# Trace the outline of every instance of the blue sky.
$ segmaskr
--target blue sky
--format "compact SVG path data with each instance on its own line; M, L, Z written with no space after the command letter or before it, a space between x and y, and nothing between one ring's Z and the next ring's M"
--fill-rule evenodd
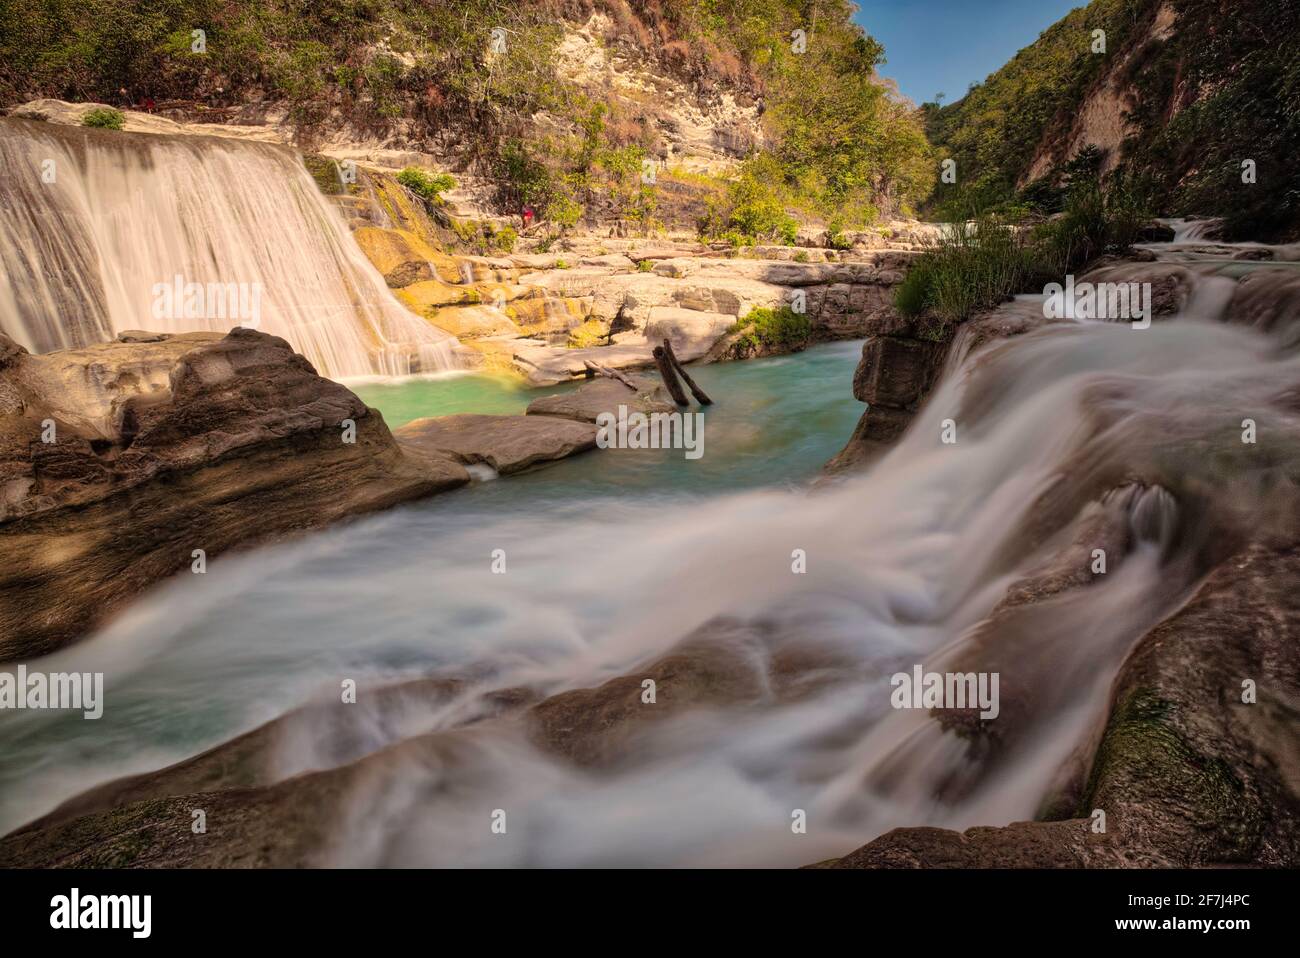
M948 103L963 97L972 82L983 80L1070 10L1087 4L1087 0L856 0L860 8L855 20L885 46L887 61L881 72L897 81L903 93L918 103L930 100L942 90Z

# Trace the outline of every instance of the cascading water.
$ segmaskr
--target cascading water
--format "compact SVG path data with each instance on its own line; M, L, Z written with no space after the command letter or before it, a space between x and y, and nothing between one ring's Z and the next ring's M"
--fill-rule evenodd
M328 377L400 375L454 368L454 338L403 309L351 238L339 214L318 191L310 175L290 150L275 145L201 136L108 133L13 119L0 121L0 160L6 171L0 191L0 329L30 350L42 352L108 340L124 330L223 332L243 324L284 338Z
M1217 541L1278 514L1300 449L1300 421L1292 397L1300 360L1269 335L1193 316L1151 325L1061 323L963 356L900 443L868 472L816 492L765 490L667 498L659 481L644 496L600 475L625 453L611 450L527 479L510 480L218 564L202 583L171 582L96 637L40 662L43 669L106 671L111 709L91 739L79 720L29 714L8 730L7 824L14 825L95 778L156 766L279 714L321 689L317 710L285 719L272 738L272 782L320 769L339 790L325 862L347 865L800 865L843 853L898 825L996 825L1030 818L1085 773L1116 673L1132 644L1191 594ZM589 743L602 759L583 768L535 741L517 712L486 719L488 701L542 699L628 675L635 681L670 651L678 663L658 692L669 703L683 681L700 706L618 737L592 719ZM917 667L999 672L1002 692L996 747L982 748L961 732L959 718L891 708L890 675ZM709 448L734 470L752 459L800 393L785 383L739 422L714 419ZM356 678L365 691L430 674L457 678L451 697L365 698L342 734L337 711L339 678ZM1059 591L1019 585L1075 576L1099 542L1110 552L1107 574ZM699 372L740 377L806 360L788 358ZM1243 444L1239 427L1249 417L1268 431L1268 447ZM506 835L487 828L496 809L510 815ZM490 571L495 549L509 557L505 576ZM807 834L791 832L794 811L807 813ZM793 551L806 553L806 573L792 573ZM290 805L282 828L302 820ZM583 726L584 705L565 721Z
M1174 244L1192 243L1204 240L1217 234L1225 222L1220 218L1187 219L1183 218L1164 218L1156 221L1174 230L1174 237L1170 242Z

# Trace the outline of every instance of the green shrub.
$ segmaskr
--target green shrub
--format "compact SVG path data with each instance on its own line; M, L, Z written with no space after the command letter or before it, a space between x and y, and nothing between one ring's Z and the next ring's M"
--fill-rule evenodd
M455 188L456 184L454 177L447 173L432 174L413 167L409 167L402 170L396 177L398 182L427 201L436 203L440 198L440 194Z
M919 259L913 264L896 290L894 300L895 306L902 315L910 318L918 316L929 307L932 278L933 260L929 255Z
M571 197L563 194L557 194L552 197L545 207L545 217L562 232L574 227L581 219L584 212L583 206Z
M493 239L494 244L499 250L509 253L513 252L518 240L519 236L518 232L511 226L506 226L497 231Z
M87 112L82 119L82 125L87 127L116 130L122 130L125 122L125 115L120 111L110 107L95 108Z
M795 312L788 304L777 308L755 307L742 319L732 326L731 332L737 332L751 325L755 328L742 340L751 346L759 346L782 350L797 350L806 346L811 336L811 322L807 315Z
M734 246L753 245L762 241L775 241L791 246L797 238L797 223L787 212L775 185L759 166L751 161L744 165L737 179L728 184L723 196L710 201L701 230L703 236L710 239L728 241Z
M835 217L828 226L828 245L833 249L844 251L852 248L852 242L845 232L843 220Z

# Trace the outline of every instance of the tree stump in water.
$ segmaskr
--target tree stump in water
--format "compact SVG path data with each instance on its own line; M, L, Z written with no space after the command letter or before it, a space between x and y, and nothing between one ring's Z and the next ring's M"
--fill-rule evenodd
M658 370L671 397L678 406L685 406L689 404L673 366L664 347L654 347L653 356Z
M669 339L665 338L663 348L672 366L686 384L699 405L712 405L712 400L694 381L685 370L683 365L676 356Z

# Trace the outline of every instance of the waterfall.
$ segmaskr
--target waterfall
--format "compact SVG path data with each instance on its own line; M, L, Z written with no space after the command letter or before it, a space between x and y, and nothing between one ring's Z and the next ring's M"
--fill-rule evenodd
M0 735L10 770L0 771L0 794L18 799L67 797L92 780L166 764L152 753L176 719L249 713L240 732L321 690L320 707L284 720L268 759L274 781L342 765L332 865L801 865L842 854L898 825L962 828L1032 819L1093 754L1114 678L1129 650L1196 587L1214 545L1287 513L1300 438L1292 397L1300 361L1258 330L1184 316L1137 331L1126 324L1063 323L972 350L950 372L899 443L868 470L813 494L777 489L724 494L700 501L634 496L571 502L511 483L484 484L481 495L397 512L226 561L197 591L185 581L157 590L99 635L44 661L45 670L106 671L109 699L127 703L94 727L32 712ZM629 709L642 708L642 678L659 676L661 701L703 694L702 707L637 724L627 738L576 711L572 722L609 750L609 761L585 769L526 740L527 722L483 720L501 689L533 701L630 675ZM891 676L916 668L1000 675L999 747L985 751L927 710L891 705ZM335 717L339 676L362 675L369 690L404 677L449 676L459 684L449 700L421 693L418 680L397 703L373 700L342 733ZM1107 551L1105 575L1028 603L1005 602L1017 583L1051 582L1088 567L1094 547ZM575 461L559 484L589 481L620 452ZM761 447L743 425L740 435L714 434L711 456L739 441L747 458ZM509 556L509 576L494 576L481 558L498 548ZM496 807L510 811L509 835L493 835L485 822ZM1257 420L1268 437L1256 446L1242 442L1243 420ZM792 809L808 813L808 834L791 834ZM0 821L16 826L23 815L0 799ZM672 653L677 664L667 675L649 664ZM793 575L792 551L807 554L806 571ZM946 420L956 422L955 443L943 442Z
M12 119L0 121L0 159L7 174L0 188L0 330L35 353L106 341L125 330L224 332L241 324L284 338L324 375L337 378L417 373L453 368L455 339L402 308L352 239L344 222L291 150L276 145L204 136L117 133Z
M1190 220L1183 218L1158 218L1158 222L1173 229L1175 234L1170 242L1174 244L1193 243L1206 240L1216 235L1222 227L1224 222L1222 218L1210 218Z

